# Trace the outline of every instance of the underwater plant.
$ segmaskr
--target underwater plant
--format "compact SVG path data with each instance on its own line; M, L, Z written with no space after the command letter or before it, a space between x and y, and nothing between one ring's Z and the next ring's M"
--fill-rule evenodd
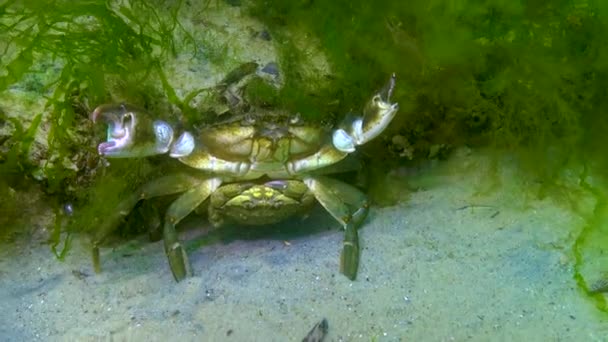
M145 85L155 75L164 59L177 53L177 38L181 47L187 45L191 38L176 19L182 3L178 1L168 5L139 0L121 1L5 1L0 6L0 47L3 52L0 56L0 92L6 100L2 104L3 122L8 122L10 139L3 141L4 148L1 157L0 171L4 177L34 179L41 183L45 193L55 195L60 203L71 201L85 201L98 190L81 191L92 184L98 173L105 172L92 143L88 118L91 106L117 96L145 106L156 100L158 91ZM38 113L19 112L13 104L28 98L44 99ZM54 245L58 243L61 224L56 224L53 235ZM129 184L124 180L116 182L119 189Z
M350 111L384 75L396 72L401 82L393 97L402 107L387 133L362 150L378 171L399 164L446 157L453 148L464 146L492 146L499 156L503 150L516 153L526 174L540 185L530 187L537 197L556 196L575 209L579 194L568 186L586 184L600 203L605 203L608 160L603 141L608 127L607 105L608 51L605 34L608 23L608 4L595 0L564 0L549 2L477 1L439 1L409 2L386 0L376 3L362 0L310 1L265 0L233 5L242 6L267 26L266 36L278 47L284 86L277 90L261 83L246 90L257 106L275 106L323 120ZM94 229L94 213L113 209L105 206L159 170L150 168L145 160L127 164L116 161L108 170L97 155L87 116L96 104L125 100L167 116L176 108L188 124L195 123L200 113L189 102L204 90L185 92L173 88L162 63L190 47L198 59L220 63L226 57L230 42L211 42L199 52L191 34L180 24L181 11L189 3L135 0L113 1L6 1L0 3L0 95L0 172L10 185L0 186L1 196L21 178L35 179L60 202L85 201L92 196L101 199L79 211L71 230ZM7 99L44 98L41 110L16 117ZM304 62L321 54L327 56L327 69L302 69ZM588 230L596 229L594 247L598 249L600 219L590 216ZM48 133L45 147L36 134L43 130ZM577 163L585 164L585 171L568 172ZM576 247L584 248L591 241L580 238ZM315 41L318 51L301 42ZM54 242L59 242L60 228L55 228ZM220 1L208 1L207 7L220 6ZM603 181L588 181L591 173ZM574 174L574 181L565 178L565 174ZM100 184L112 184L113 192Z
M370 147L369 154L377 168L384 170L391 165L445 157L450 150L458 146L491 147L498 158L506 153L516 155L523 175L535 184L529 188L533 198L551 197L585 218L587 223L571 246L576 260L575 277L583 290L598 300L598 307L605 311L606 303L599 291L605 291L607 269L600 267L608 244L603 214L608 193L608 154L605 147L605 133L608 129L608 57L608 46L605 33L608 28L608 5L605 1L569 0L546 2L486 1L447 1L436 0L407 2L392 0L378 2L341 0L329 2L268 0L257 4L252 12L266 23L274 36L296 29L319 39L340 84L335 88L348 90L338 98L346 104L371 82L375 82L374 75L392 72L402 75L405 85L394 97L402 106L402 114L395 119L391 134ZM292 44L283 41L284 57L289 58L295 54ZM589 208L586 196L594 198L596 203ZM381 192L377 201L384 202L387 192ZM391 153L377 153L378 149Z
M325 2L301 1L289 2L271 1L259 2L252 12L264 21L275 35L295 29L304 31L320 40L341 85L335 87L350 90L339 98L348 104L373 82L377 73L395 72L403 77L409 87L396 94L407 109L407 119L402 118L400 132L413 146L417 157L426 158L433 145L491 145L540 152L535 146L559 145L566 152L572 147L591 142L589 122L600 123L602 128L607 122L595 114L602 101L606 50L602 33L606 27L606 7L598 2L574 1L539 3L458 1L449 3L434 0L422 2L382 1L382 12L377 11L377 5L362 0ZM291 43L282 41L285 60L297 54Z

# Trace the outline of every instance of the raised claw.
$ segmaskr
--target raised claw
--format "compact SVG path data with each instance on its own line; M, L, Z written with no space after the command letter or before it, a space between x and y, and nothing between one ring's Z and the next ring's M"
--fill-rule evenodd
M171 147L173 141L174 135L172 127L166 122L159 120L153 120L142 110L130 105L124 104L108 104L97 107L90 116L93 122L102 121L108 125L107 134L107 141L99 144L98 149L99 154L103 156L115 158L142 157L159 154L167 153Z
M350 116L346 118L339 128L333 134L332 141L335 148L343 152L350 153L355 151L356 146L364 144L375 138L387 127L394 117L399 107L397 103L391 103L390 99L395 86L396 75L393 73L387 84L377 93L372 98L366 105L361 117Z

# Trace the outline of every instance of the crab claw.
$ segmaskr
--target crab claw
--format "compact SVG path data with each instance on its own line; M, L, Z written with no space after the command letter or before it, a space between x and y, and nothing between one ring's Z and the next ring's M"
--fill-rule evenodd
M354 152L356 147L366 143L378 136L388 125L394 117L399 107L397 103L391 103L390 98L394 89L396 76L393 73L388 83L376 94L372 98L365 106L362 116L358 117L352 116L347 117L337 130L333 132L333 145L340 151L349 153Z
M98 107L92 112L90 117L93 122L102 121L108 125L107 132L107 141L103 142L98 145L98 151L100 155L113 158L142 157L159 154L163 154L169 151L173 138L173 130L170 125L163 121L158 120L154 121L143 111L129 105L123 104L106 104Z

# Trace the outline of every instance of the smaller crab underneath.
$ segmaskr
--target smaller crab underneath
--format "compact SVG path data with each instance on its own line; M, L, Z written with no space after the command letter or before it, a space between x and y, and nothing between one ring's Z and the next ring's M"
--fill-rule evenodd
M105 221L93 238L94 253L98 253L98 246L119 224L141 199L182 193L170 206L165 215L163 229L164 246L172 272L177 282L191 275L192 271L185 250L177 236L175 225L204 202L208 204L209 221L217 227L228 223L246 225L261 225L278 222L295 215L304 215L317 200L346 230L341 256L340 269L351 281L355 279L359 262L359 240L357 230L367 215L369 206L366 196L359 189L327 176L344 171L334 165L356 150L357 146L364 144L378 136L389 124L398 110L398 104L389 102L396 82L394 74L385 87L370 99L360 115L349 115L333 130L325 126L304 122L299 116L253 108L246 115L237 115L227 120L200 129L196 134L186 131L179 132L166 122L154 119L144 111L128 105L114 104L98 106L91 115L93 122L102 121L108 124L107 141L98 145L98 154L110 158L143 157L165 153L191 168L201 170L200 174L182 173L165 176L144 185L137 191L117 205L116 214ZM97 255L95 268L99 271L98 254Z

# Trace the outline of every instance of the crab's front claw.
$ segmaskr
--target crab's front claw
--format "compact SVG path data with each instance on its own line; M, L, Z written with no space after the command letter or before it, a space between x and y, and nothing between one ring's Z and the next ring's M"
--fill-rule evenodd
M373 96L371 100L365 106L362 117L348 116L345 120L333 134L333 145L340 151L349 153L354 152L356 147L366 143L378 136L388 125L394 117L399 107L397 103L391 103L390 98L394 89L396 77L394 73L383 89Z
M159 120L152 120L147 113L130 105L122 104L117 105L111 104L98 106L91 115L92 122L102 121L108 125L107 132L107 141L98 145L98 151L100 155L113 158L142 157L159 154L163 154L169 151L172 146L174 135L173 130L170 125L163 121Z

